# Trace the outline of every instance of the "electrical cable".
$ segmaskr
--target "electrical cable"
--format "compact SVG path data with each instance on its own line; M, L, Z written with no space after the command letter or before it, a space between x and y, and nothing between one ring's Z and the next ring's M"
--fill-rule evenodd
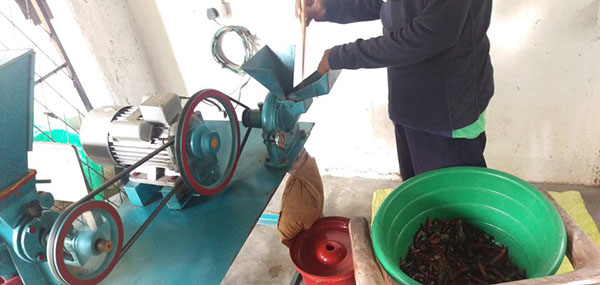
M252 77L248 76L247 80L243 83L239 85L236 89L227 95L231 101L232 101L237 104L234 107L234 109L237 109L238 106L241 106L245 108L246 109L248 109L248 107L240 102L241 101L242 91L243 88L246 87ZM238 96L237 100L235 100L230 96L235 93L238 92Z
M212 21L213 21L220 26L224 26L224 25L220 23L220 22L215 19L212 19Z
M241 68L241 65L247 61L254 55L257 46L255 36L252 35L248 29L242 26L223 26L217 31L213 37L211 50L214 60L224 68L226 68L237 74L244 74L244 72ZM227 57L224 54L222 47L222 42L224 35L231 32L236 33L240 38L244 47L245 53L244 60L242 64L237 64L233 62Z
M225 95L231 100L231 101L235 103L234 110L235 108L236 110L239 105L245 109L249 109L249 107L241 102L242 89L247 86L251 78L249 75L248 77L244 82L239 85L231 92ZM201 102L203 103L212 106L216 107L220 112L224 112L222 108L217 104L213 101L209 99L206 99ZM181 99L188 100L192 97L182 96L177 96ZM236 99L230 96L237 92L238 94L238 98ZM241 79L243 79L244 78L242 75Z
M69 124L64 120L61 118L57 116L44 104L34 97L34 102L39 104L43 107L44 107L46 111L45 114L48 117L46 118L51 118L56 119L60 121L70 128L77 134L79 134L79 131L75 128Z

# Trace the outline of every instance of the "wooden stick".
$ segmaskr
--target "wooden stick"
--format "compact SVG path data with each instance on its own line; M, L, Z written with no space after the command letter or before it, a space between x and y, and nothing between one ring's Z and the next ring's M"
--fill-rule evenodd
M306 0L301 0L302 11L301 12L302 33L302 69L301 82L304 78L305 66L305 60L306 40L306 18L305 14L306 4Z
M349 230L351 239L352 255L354 268L354 272L356 284L388 284L384 276L381 271L373 250L368 222L365 217L353 217L350 221Z

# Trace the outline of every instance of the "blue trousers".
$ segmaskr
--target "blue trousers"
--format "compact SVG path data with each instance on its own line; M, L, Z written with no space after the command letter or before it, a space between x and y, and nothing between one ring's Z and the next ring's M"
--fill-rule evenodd
M457 166L471 166L486 167L486 163L483 154L486 143L486 137L485 132L474 139L454 139L446 136L429 133L424 131L418 130L395 124L395 130L397 150L401 176L404 181L416 175L429 171L442 168Z

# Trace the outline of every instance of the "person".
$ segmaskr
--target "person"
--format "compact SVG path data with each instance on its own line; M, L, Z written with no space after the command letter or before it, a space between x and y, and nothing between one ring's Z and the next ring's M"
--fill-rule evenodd
M489 54L490 44L486 34L490 23L493 0L306 0L304 13L307 23L313 21L328 21L342 24L380 19L383 25L383 35L336 46L325 52L317 70L322 74L331 69L387 68L388 80L388 105L389 117L394 125L400 172L403 180L431 170L454 166L470 166L487 167L483 153L486 144L485 123L485 111L494 92L493 69ZM302 11L301 0L296 0L296 15L300 16Z

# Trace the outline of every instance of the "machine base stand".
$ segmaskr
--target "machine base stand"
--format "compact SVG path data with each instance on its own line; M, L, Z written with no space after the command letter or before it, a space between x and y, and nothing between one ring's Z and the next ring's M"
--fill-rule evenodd
M172 197L171 198L167 203L167 207L171 210L182 210L192 197L192 191L186 187L185 188L181 190ZM162 187L160 191L163 197L163 198L167 196L169 194L173 188L165 186L166 187Z
M287 152L279 155L279 148L273 144L267 146L270 156L265 159L266 166L273 168L282 168L291 167L290 162L295 162L298 156L304 147L310 133L308 133L304 130L299 130L297 137L294 138L295 143L287 148ZM281 158L277 161L273 161L272 158ZM274 155L275 152L278 155Z
M156 198L158 193L161 188L161 186L154 185L135 182L129 181L124 187L126 193L132 205L139 207L143 207L148 205Z

